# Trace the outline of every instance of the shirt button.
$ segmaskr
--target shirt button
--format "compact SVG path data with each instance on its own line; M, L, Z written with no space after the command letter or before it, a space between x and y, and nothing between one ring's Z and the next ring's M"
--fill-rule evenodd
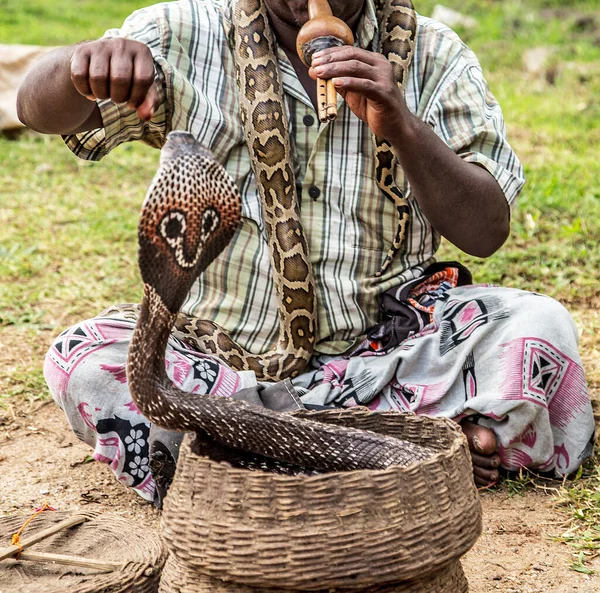
M315 118L311 115L308 114L303 117L303 122L305 126L310 127L315 123Z
M320 196L321 192L321 190L316 186L311 186L308 191L310 197L314 200L315 200Z

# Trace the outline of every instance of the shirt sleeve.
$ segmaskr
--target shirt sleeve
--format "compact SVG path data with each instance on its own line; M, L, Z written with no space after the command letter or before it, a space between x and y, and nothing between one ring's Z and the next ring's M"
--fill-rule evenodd
M65 144L76 156L87 160L98 161L121 143L139 140L151 146L159 148L164 144L169 127L169 100L164 72L161 66L163 47L161 16L150 7L135 12L126 20L121 28L108 30L102 38L124 38L136 40L147 45L153 54L155 66L155 80L158 89L160 104L150 121L145 122L138 117L136 111L125 104L117 104L109 100L97 100L100 111L103 123L103 128L75 134L62 136Z
M437 133L453 151L466 161L474 163L488 170L494 177L502 189L511 208L513 207L525 181L522 165L507 140L505 124L501 108L489 89L479 65L471 63L444 90L427 120Z

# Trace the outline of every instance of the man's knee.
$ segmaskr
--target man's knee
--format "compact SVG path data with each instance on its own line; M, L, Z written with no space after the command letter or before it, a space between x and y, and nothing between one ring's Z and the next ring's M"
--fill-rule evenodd
M51 393L58 405L64 409L67 400L80 400L83 390L88 399L92 399L102 390L102 386L115 381L121 384L126 384L125 367L131 328L126 324L122 327L111 320L98 320L92 319L73 326L62 332L51 344L44 361L44 377ZM79 402L70 401L73 406Z
M561 342L565 340L572 340L576 343L578 339L577 329L574 321L568 310L558 301L550 297L534 293L523 292L519 299L514 300L515 313L522 318L524 326L539 330L540 336L556 336Z
M69 341L67 336L72 335L76 335L83 332L83 328L79 325L77 325L65 330L58 336L53 341L45 356L43 368L44 377L50 392L56 403L62 408L64 408L64 399L66 395L70 377L73 370L71 362L69 359ZM74 342L73 346L77 346Z

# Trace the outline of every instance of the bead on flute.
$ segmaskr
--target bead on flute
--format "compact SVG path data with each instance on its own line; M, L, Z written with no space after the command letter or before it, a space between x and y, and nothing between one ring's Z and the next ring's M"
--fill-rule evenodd
M333 16L331 9L327 0L308 0L308 7L309 19L298 33L296 48L299 56L305 65L310 67L313 55L320 50L343 45L353 45L354 39L352 32L345 22L338 18ZM337 92L332 80L317 79L318 115L322 123L333 120L337 117Z

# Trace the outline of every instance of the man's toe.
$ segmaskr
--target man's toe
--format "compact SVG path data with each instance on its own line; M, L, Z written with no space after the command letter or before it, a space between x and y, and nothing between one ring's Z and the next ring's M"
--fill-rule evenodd
M473 469L474 477L476 485L480 487L486 487L491 485L497 482L499 478L499 474L497 470L491 470L485 469L474 465Z
M461 422L461 427L467 438L470 450L473 452L489 456L497 452L497 440L492 430L469 421Z
M471 452L471 456L473 465L484 469L491 470L498 468L500 465L500 459L498 455L482 455L475 452Z

